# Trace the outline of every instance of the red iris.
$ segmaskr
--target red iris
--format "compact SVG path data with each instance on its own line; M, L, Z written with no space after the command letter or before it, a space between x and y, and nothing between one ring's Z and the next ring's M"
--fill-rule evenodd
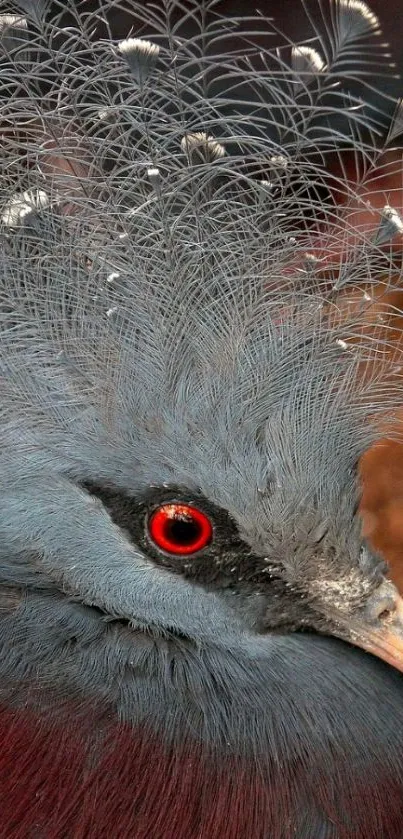
M176 502L172 502L160 506L152 515L149 521L149 533L156 546L168 553L176 555L186 555L196 553L208 545L212 537L212 526L208 517L200 510L192 505Z

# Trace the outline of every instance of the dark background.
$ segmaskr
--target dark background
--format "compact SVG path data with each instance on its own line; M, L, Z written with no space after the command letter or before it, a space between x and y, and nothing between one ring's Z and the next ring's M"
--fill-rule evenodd
M224 0L215 7L217 12L226 15L246 16L251 15L258 11L263 15L273 19L280 30L284 32L292 40L297 42L310 37L311 31L304 8L304 3L300 0L262 0L250 3L246 0ZM403 77L403 0L369 0L368 4L371 9L379 18L386 41L390 44L393 59L401 76ZM119 1L113 5L108 14L108 19L111 25L115 37L124 38L135 23L135 17L119 8ZM99 0L79 0L74 4L78 9L87 11L99 9ZM326 10L327 3L322 3L318 0L307 0L307 5L315 17L320 17L320 5ZM392 84L395 95L403 95L403 84L397 80ZM191 8L192 4L186 0L182 0L181 5L182 9ZM163 6L162 0L154 0L153 7ZM143 5L144 11L148 4L144 1ZM60 7L67 4L57 3ZM129 5L128 0L124 5Z

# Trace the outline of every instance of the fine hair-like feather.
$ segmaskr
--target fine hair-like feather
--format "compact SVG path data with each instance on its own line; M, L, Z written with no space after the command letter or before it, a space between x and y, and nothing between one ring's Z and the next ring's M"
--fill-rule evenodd
M359 530L357 464L362 453L392 425L401 397L401 362L393 295L401 279L398 243L403 224L391 192L383 204L368 208L380 168L401 169L396 149L403 124L401 107L384 91L394 69L375 14L360 0L302 3L309 32L301 45L289 42L266 15L220 16L220 3L170 0L155 5L131 2L63 3L0 3L0 123L2 135L0 194L1 444L0 672L5 740L0 789L8 802L4 835L53 837L124 836L186 839L249 836L259 839L401 836L403 685L399 674L342 643L317 635L285 634L284 627L302 626L294 613L271 613L276 634L255 631L267 612L266 590L273 579L305 598L307 627L317 629L315 608L337 589L339 613L363 599L366 555ZM140 509L152 491L172 487L201 497L217 515L217 532L231 526L247 548L233 580L233 550L222 540L220 561L207 581L197 567L163 568L146 548L144 533L115 513L116 497ZM114 36L114 13L129 21L126 39ZM70 786L58 762L57 749L72 768ZM94 806L100 796L109 801L104 771L112 773L110 804ZM209 821L204 782L216 817ZM57 797L39 792L54 782Z

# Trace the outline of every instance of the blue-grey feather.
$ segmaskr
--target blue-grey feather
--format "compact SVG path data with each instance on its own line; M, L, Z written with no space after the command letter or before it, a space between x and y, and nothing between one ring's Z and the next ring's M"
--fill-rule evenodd
M370 70L376 57L386 74L389 59L379 40L377 19L361 3L336 2L324 35L314 30L311 41L324 63L310 54L269 51L241 38L238 54L221 54L234 25L217 17L204 31L198 3L191 3L192 40L170 37L168 19L151 17L140 2L129 6L144 23L142 35L161 47L157 59L133 73L117 43L89 41L88 19L69 30L25 1L33 47L24 35L22 52L4 55L0 119L20 126L25 142L8 133L1 155L2 254L0 264L1 341L0 586L23 593L15 608L0 610L0 672L10 701L24 701L24 686L32 680L63 698L83 694L107 701L125 722L150 722L169 739L190 733L215 745L280 761L299 756L309 764L327 751L330 778L339 752L361 760L364 737L369 765L387 752L390 767L399 767L395 733L403 724L395 699L401 677L346 646L317 636L256 635L248 597L238 600L197 585L155 565L111 518L105 506L82 488L87 480L113 486L136 498L152 486L182 486L228 512L251 552L271 559L291 583L314 574L313 545L322 531L333 551L332 570L358 565L361 545L356 467L359 456L378 434L374 418L398 405L398 388L384 386L388 363L372 342L345 343L359 332L360 314L339 325L328 277L300 268L323 230L336 243L353 234L358 245L344 256L336 273L343 288L393 279L393 265L363 231L348 229L340 209L328 198L328 153L351 148L375 170L380 156L375 144L384 120L383 104L373 107ZM207 138L200 158L181 141L195 131ZM276 43L276 30L261 16L248 25ZM354 203L354 186L341 175L337 187ZM45 190L49 201L30 202L27 190ZM211 151L209 136L226 152ZM372 361L372 379L360 374ZM382 685L381 709L375 691Z

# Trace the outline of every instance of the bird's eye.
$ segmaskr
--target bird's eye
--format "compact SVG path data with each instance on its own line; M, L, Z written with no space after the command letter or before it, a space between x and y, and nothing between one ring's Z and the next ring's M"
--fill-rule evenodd
M212 537L213 529L210 520L206 514L194 506L177 502L162 505L152 513L148 523L149 535L156 546L165 552L175 555L184 555L193 554L200 551L208 545Z

